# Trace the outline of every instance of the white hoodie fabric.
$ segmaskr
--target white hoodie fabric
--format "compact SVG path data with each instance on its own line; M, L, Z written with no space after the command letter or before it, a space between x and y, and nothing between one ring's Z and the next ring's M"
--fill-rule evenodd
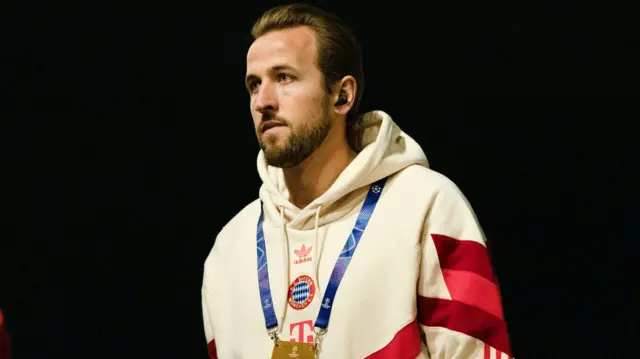
M202 292L204 331L211 358L230 359L234 358L249 359L271 358L274 342L268 334L262 309L257 272L256 230L263 202L264 214L263 226L273 306L279 323L278 336L283 341L314 343L314 326L333 267L353 228L370 185L383 178L388 178L379 200L335 295L328 327L318 351L318 358L337 359L365 358L392 359L430 358L437 359L507 359L512 355L497 282L492 271L484 236L471 207L455 184L444 176L428 168L428 161L419 144L397 126L387 113L373 110L360 118L349 142L358 155L325 193L302 209L290 203L282 169L267 166L261 151L257 160L258 172L263 182L257 199L242 210L220 231L205 262Z

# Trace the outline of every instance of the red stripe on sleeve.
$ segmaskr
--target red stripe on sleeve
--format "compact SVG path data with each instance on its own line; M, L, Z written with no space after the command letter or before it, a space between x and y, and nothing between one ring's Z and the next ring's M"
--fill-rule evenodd
M452 300L461 302L476 307L493 315L501 319L504 319L502 305L497 285L483 277L471 272L442 269L445 283L450 293Z
M484 359L491 359L491 347L487 344L485 344L484 347Z
M212 339L208 344L208 350L209 358L212 359L218 359L217 355L215 339Z
M420 339L419 329L417 319L401 329L387 345L378 351L366 357L365 359L414 359L420 354L422 345Z
M464 303L445 299L433 298L418 296L418 318L420 323L425 326L434 327L441 327L468 335L481 341L511 356L512 354L505 321L493 315L475 307Z
M468 240L460 240L440 234L432 234L431 236L435 245L438 255L441 268L474 273L492 282L496 282L486 247L480 243Z

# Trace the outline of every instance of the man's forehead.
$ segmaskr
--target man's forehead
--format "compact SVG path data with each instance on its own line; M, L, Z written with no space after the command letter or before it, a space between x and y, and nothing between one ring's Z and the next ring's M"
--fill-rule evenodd
M250 48L247 54L247 68L255 67L272 66L276 63L299 67L314 63L316 53L315 38L312 30L304 27L280 30L270 32L256 39Z

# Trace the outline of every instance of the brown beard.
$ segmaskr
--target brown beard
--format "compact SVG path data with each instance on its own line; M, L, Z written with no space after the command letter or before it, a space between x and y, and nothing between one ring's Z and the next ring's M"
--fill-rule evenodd
M264 138L259 138L260 146L264 153L265 159L268 165L281 168L292 168L297 166L312 154L322 143L327 136L331 128L331 123L328 117L328 113L325 112L320 123L312 125L306 124L297 128L290 126L292 132L288 138L283 148L276 148L267 146L269 140ZM288 121L282 121L288 124Z

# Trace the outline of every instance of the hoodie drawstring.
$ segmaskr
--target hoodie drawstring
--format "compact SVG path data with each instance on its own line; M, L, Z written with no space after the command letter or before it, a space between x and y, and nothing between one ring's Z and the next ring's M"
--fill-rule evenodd
M289 254L289 245L285 227L286 226L284 214L284 207L279 207L280 211L281 223L281 235L282 243L282 258L284 271L285 281L285 288L289 288L290 271ZM284 297L284 311L280 319L280 323L284 323L285 316L286 316L288 297L288 290L285 290ZM282 326L279 330L282 331Z
M288 288L290 284L290 273L289 242L286 230L285 211L284 206L279 207L280 213L281 224L282 254L283 268L285 268L284 274L285 278L285 287ZM320 205L316 208L315 219L315 223L314 227L315 233L315 237L314 244L316 256L315 277L317 291L321 296L321 287L319 283L320 252L319 243L319 227L320 213L322 206ZM285 309L280 322L283 323L286 315L288 298L288 289L285 293ZM281 327L279 331L283 331Z
M318 290L318 292L321 296L321 286L319 280L320 253L321 253L319 246L318 248L319 242L319 221L320 217L321 205L319 205L316 210L315 219L315 241L314 245L316 254L317 252L316 259L315 277L316 283L316 287Z

